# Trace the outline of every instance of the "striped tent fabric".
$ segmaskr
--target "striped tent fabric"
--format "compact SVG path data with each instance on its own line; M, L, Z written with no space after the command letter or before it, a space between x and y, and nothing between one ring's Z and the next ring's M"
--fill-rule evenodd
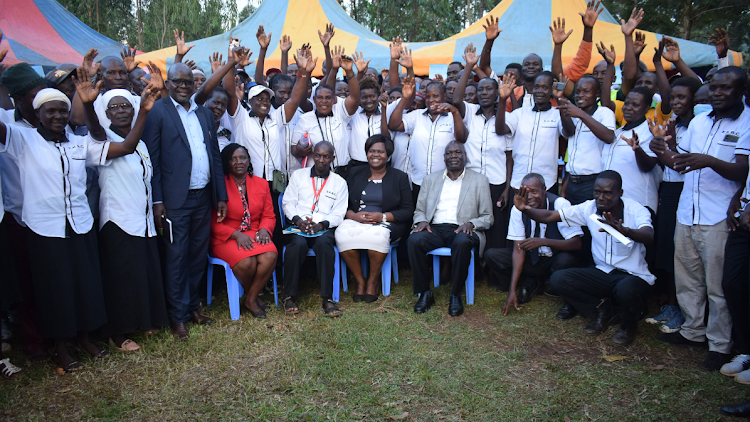
M280 66L281 53L278 42L282 34L289 35L293 42L293 50L301 46L303 42L311 42L314 56L320 57L315 74L321 76L323 50L318 40L318 33L329 21L335 25L337 32L331 44L344 46L347 54L362 50L366 59L371 59L370 66L377 69L388 69L390 57L387 41L351 19L335 0L275 0L264 2L250 17L228 32L200 40L186 40L187 43L196 45L185 58L194 60L202 69L210 69L207 59L214 50L226 55L229 36L238 38L255 53L258 47L255 35L259 25L263 25L267 33L273 33L265 68ZM492 60L493 68L502 69L509 63L520 62L527 54L534 52L543 58L545 69L550 69L553 47L549 26L558 16L566 19L566 29L574 30L563 48L563 63L569 63L577 51L583 31L583 24L578 13L586 10L585 0L504 0L487 14L499 18L499 26L503 31L494 44ZM447 64L453 61L461 61L464 47L472 42L479 50L485 41L482 18L460 33L442 41L411 43L406 45L413 50L415 74L426 75L431 64ZM607 46L614 45L619 61L624 57L624 41L619 24L606 9L599 17L593 36L594 42L603 41ZM692 67L716 64L715 48L711 45L674 38L679 43L683 60ZM176 48L170 47L138 56L141 61L151 60L163 69L172 63ZM656 46L663 34L645 32L647 46ZM741 55L733 50L730 54L730 64L738 65L742 63ZM594 49L590 69L598 62L598 55ZM649 60L644 60L648 66L653 67ZM248 74L255 69L251 65Z
M54 0L4 0L2 4L0 16L0 31L4 34L0 49L9 49L4 62L7 66L22 62L26 62L33 65L52 66L62 63L81 63L86 52L93 47L99 49L99 58L110 55L118 56L123 45L100 34L83 23Z

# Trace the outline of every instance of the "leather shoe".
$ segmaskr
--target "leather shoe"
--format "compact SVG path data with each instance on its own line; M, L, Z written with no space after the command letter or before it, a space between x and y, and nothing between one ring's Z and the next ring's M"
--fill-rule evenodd
M573 306L566 302L565 302L556 315L556 318L563 320L568 320L573 318L579 313Z
M449 305L448 310L449 315L454 317L459 316L463 313L464 307L462 302L462 298L460 295L456 295L450 294L450 301Z
M429 290L422 293L419 298L417 302L415 303L414 308L415 313L425 313L434 303L434 297L431 291Z
M586 326L585 330L586 334L597 335L604 331L614 318L614 314L611 303L607 298L594 310L594 315L590 323Z
M615 333L612 337L611 340L614 344L624 346L628 345L633 342L636 337L637 329L636 325L631 328L626 328L620 327Z
M205 325L213 323L213 320L199 313L199 310L194 310L189 312L191 322L197 325Z
M746 418L750 417L750 402L745 402L747 403L733 404L722 406L720 410L722 414L729 416L742 417Z
M521 288L518 295L518 300L519 304L523 304L527 303L531 301L533 295L537 292L538 284L535 280L531 280L524 284Z
M171 333L180 340L184 341L188 339L188 331L187 326L185 322L170 322Z

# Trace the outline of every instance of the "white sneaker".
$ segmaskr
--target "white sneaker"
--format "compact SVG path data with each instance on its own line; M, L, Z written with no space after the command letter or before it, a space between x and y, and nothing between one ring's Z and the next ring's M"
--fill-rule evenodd
M745 375L749 381L750 379L750 372L747 371L750 369L750 355L741 354L734 357L731 362L725 364L721 367L720 372L725 375L733 377L741 373L746 373Z
M0 375L7 379L16 379L22 371L22 369L10 363L9 358L4 359L0 360Z
M750 384L750 369L749 369L735 375L735 381L740 383L743 384Z

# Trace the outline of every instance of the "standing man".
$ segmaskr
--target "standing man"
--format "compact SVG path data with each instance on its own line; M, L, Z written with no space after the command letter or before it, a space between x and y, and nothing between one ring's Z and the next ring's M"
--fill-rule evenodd
M148 117L143 137L150 153L153 166L152 182L155 224L158 230L163 229L166 249L165 270L165 288L172 333L181 340L187 340L188 334L186 323L205 324L212 323L211 319L200 314L198 288L206 267L210 230L210 218L216 218L220 223L226 215L227 195L213 114L206 108L196 104L192 97L194 90L193 75L189 67L178 62L169 69L167 88L169 97L156 102ZM170 221L172 225L164 226L165 221ZM216 207L216 216L212 212L212 207Z

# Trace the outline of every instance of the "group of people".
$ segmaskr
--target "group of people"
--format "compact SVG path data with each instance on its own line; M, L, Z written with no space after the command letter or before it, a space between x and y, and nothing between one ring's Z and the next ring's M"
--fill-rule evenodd
M354 277L353 302L378 301L381 269L389 253L404 253L412 270L416 313L428 312L435 300L430 288L432 251L446 246L452 253L441 266L452 283L448 313L454 317L464 313L463 292L471 263L486 269L490 286L507 293L503 315L544 291L564 300L557 318L587 317L586 333L597 335L619 319L612 342L621 346L633 342L651 295L664 307L646 322L660 323L664 342L710 349L701 368L720 371L750 385L750 221L748 163L750 152L750 97L747 72L727 63L728 37L719 29L714 37L719 63L703 80L681 60L678 43L664 36L654 50L653 73L638 59L646 46L636 30L644 14L636 9L622 25L626 48L620 89L613 91L616 52L602 44L595 46L602 57L590 73L593 29L601 9L592 1L582 15L584 34L574 61L563 67L560 51L570 34L559 19L550 28L555 47L550 72L536 53L495 73L490 55L500 31L492 15L485 22L486 41L479 54L468 44L462 61L449 64L446 76L416 77L410 51L393 38L390 67L378 74L360 52L348 57L342 47L330 45L336 31L332 24L319 33L324 50L323 78L312 81L318 60L307 43L289 60L292 40L281 37L282 68L263 68L272 35L258 28L259 51L253 79L245 71L252 53L232 38L226 56L214 53L209 73L184 58L191 49L175 29L177 53L165 79L152 62L141 68L132 50L96 61L97 50L90 50L81 65L64 64L42 77L24 62L5 69L0 80L0 170L4 216L0 229L3 303L16 303L26 349L32 359L46 359L51 344L55 362L66 372L82 369L73 352L78 349L102 360L110 355L89 337L106 338L111 346L122 351L137 351L134 332L154 333L166 326L180 340L188 339L188 325L213 322L200 312L200 288L209 255L227 262L246 294L242 304L254 318L266 318L267 307L260 295L275 270L283 271L282 311L296 315L301 266L308 255L315 255L323 315L333 317L343 314L333 296L338 255ZM0 355L0 374L13 379L22 371ZM750 416L750 405L726 411ZM561 156L566 163L561 177L557 164ZM663 60L672 63L677 71L665 70Z

